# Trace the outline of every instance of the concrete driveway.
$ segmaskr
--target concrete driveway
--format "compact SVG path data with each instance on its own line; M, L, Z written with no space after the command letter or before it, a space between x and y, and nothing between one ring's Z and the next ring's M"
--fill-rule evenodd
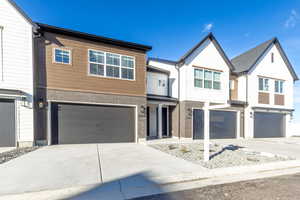
M290 157L297 159L300 159L300 137L293 137L289 138L274 138L252 139L244 139L216 140L212 140L212 142L221 144L226 145L234 144L237 145L241 146L260 152L266 152L274 154L279 155Z
M84 185L109 182L127 177L134 176L137 174L147 174L147 177L168 177L186 173L207 171L200 166L169 155L141 144L85 144L83 145L65 145L47 146L0 165L0 195L21 193L25 192L38 191L63 188Z

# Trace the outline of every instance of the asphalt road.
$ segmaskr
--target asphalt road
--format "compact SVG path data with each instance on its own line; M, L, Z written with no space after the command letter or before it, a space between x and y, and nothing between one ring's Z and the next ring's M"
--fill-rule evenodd
M134 199L137 200L203 200L201 199L208 200L300 200L300 174L293 174L295 175L282 176L264 179L260 179L256 180L240 182L228 184L213 186L183 191L169 193L139 198Z

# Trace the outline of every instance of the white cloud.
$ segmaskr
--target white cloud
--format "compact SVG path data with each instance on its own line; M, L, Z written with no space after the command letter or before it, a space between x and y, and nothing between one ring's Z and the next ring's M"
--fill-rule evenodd
M209 24L204 25L203 31L201 32L207 32L211 31L211 30L213 27L213 23L209 23Z
M293 9L292 9L289 16L285 22L284 25L286 28L291 28L295 27L299 19L299 15L297 11Z

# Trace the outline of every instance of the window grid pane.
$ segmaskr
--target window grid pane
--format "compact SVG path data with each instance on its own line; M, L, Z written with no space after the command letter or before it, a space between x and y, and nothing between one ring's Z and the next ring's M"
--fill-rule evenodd
M120 56L115 54L107 53L106 54L106 64L111 65L120 66Z
M70 62L70 52L65 50L59 49L55 49L55 62L65 64L69 64Z
M134 59L131 57L126 56L122 56L122 67L134 68Z
M107 65L106 68L106 74L108 77L112 77L119 78L120 76L120 67L118 67Z

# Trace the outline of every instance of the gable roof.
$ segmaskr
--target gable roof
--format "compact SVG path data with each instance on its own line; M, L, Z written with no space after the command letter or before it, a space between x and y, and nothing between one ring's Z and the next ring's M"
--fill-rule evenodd
M268 49L274 44L277 46L280 53L283 59L294 79L295 80L299 80L299 79L288 59L281 46L277 38L275 37L271 39L262 43L251 49L232 59L231 61L235 68L234 72L239 73L248 73L255 65Z
M37 26L27 15L13 0L7 0L9 4L10 3L23 17L24 17L26 21L32 25L32 26L36 28Z
M227 56L222 48L214 36L213 33L210 32L210 33L203 38L203 39L187 52L177 61L173 61L164 59L156 58L150 58L147 60L151 60L165 63L170 64L180 64L182 63L193 53L208 39L212 41L220 54L225 61L226 63L233 72L234 68L234 67Z
M183 62L193 53L207 40L211 40L224 60L231 70L234 70L234 67L227 56L222 48L214 36L212 32L211 32L206 36L198 43L185 54L182 56L178 62L180 63Z
M65 35L84 39L96 42L99 42L107 44L114 45L127 48L143 51L145 52L150 50L153 48L150 46L144 45L115 39L105 37L87 33L77 31L69 29L62 28L45 24L39 23L35 23L38 25L41 32L48 32Z

